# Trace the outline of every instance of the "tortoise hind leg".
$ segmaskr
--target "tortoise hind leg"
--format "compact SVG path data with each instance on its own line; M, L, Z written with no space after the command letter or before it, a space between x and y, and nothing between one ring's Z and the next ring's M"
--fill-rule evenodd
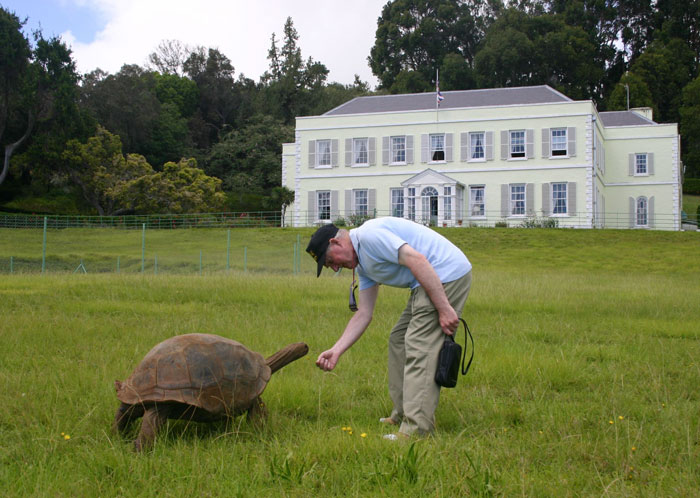
M122 402L116 412L112 428L114 432L123 433L131 422L135 419L143 416L144 410L143 405L132 405Z
M262 427L267 417L267 410L264 402L261 397L257 397L257 398L253 400L252 404L247 413L247 420L257 428Z
M145 410L140 431L138 436L134 443L135 450L139 452L151 446L158 432L167 419L168 417L168 408L162 405L160 406L154 404L150 406Z

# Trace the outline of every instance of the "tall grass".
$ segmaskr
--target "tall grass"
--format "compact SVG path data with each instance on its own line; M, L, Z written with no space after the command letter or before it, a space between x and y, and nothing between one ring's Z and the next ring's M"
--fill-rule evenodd
M4 274L0 279L0 386L0 494L23 496L408 496L520 495L533 496L695 496L700 494L700 415L698 409L700 377L700 267L697 234L607 231L458 229L442 231L465 250L474 264L474 282L465 312L476 342L475 363L455 389L442 391L435 437L404 444L385 441L378 419L391 409L386 387L386 335L405 304L406 290L382 288L374 321L364 337L342 357L335 371L325 374L314 366L316 356L335 342L347 319L347 276L314 278L313 265L306 262L301 276L283 272L288 253L273 250L259 270L181 274L93 273ZM291 341L307 341L311 353L275 374L263 396L271 413L267 425L256 432L242 419L211 425L171 421L151 452L139 455L132 452L133 431L126 439L109 433L117 403L112 382L127 377L151 347L171 335L192 332L214 333L230 337L267 356ZM245 230L249 247L290 247L298 232L279 230ZM29 233L0 232L0 258L9 246L18 254L36 251L16 241ZM192 248L219 239L226 231L193 231L167 234L192 238ZM102 248L119 245L112 231L104 231Z

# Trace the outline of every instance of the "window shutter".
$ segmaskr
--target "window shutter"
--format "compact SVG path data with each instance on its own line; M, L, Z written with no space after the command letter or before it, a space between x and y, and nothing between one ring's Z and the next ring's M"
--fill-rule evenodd
M368 161L370 166L374 166L376 163L376 138L372 137L371 136L368 140Z
M576 157L576 127L567 127L568 150L568 157Z
M648 153L647 156L647 170L649 175L654 175L654 153Z
M414 164L414 138L412 135L408 135L405 137L406 151L406 164Z
M634 176L635 170L635 154L631 153L628 155L629 169L629 176Z
M550 155L550 128L543 128L541 132L542 134L542 157L547 159ZM544 188L544 183L543 186Z
M308 167L311 168L315 168L316 164L315 155L316 142L315 140L311 140L309 141L308 142Z
M468 161L470 156L469 145L469 133L460 133L460 160L463 162Z
M501 184L501 216L506 218L509 214L509 184Z
M331 208L330 212L331 216L331 221L336 220L339 216L339 192L336 190L331 190Z
M372 217L376 216L375 215L376 205L376 189L368 189L368 215Z
M542 210L544 216L551 216L550 199L550 183L542 183Z
M485 160L489 161L494 159L494 139L492 130L485 132Z
M567 214L570 216L575 216L577 212L576 205L577 201L576 196L576 182L568 182L567 187L567 193L568 197L567 204Z
M507 160L509 155L508 152L509 141L508 136L508 131L503 130L505 131L501 131L501 160Z
M309 191L308 194L307 216L308 224L313 225L316 220L316 191Z
M382 164L387 166L390 162L390 137L382 137Z
M445 133L445 158L446 162L453 162L453 133Z
M353 161L353 139L347 138L349 139L345 139L345 166L347 167L352 165Z
M631 197L629 199L629 226L630 228L634 228L636 224L636 202L635 198Z
M653 228L655 223L654 216L654 197L652 196L648 198L647 208L648 210L647 217L648 215L648 227Z
M331 142L331 166L333 167L337 167L338 165L338 158L339 140L337 139L332 139Z
M426 163L428 162L429 152L429 135L427 134L422 134L421 137L421 163Z
M525 134L526 136L526 157L529 159L534 158L534 129L527 129Z
M352 213L354 209L353 208L353 193L352 189L346 189L345 192L345 212L346 216L350 216Z
M526 212L528 216L534 216L534 183L526 183Z

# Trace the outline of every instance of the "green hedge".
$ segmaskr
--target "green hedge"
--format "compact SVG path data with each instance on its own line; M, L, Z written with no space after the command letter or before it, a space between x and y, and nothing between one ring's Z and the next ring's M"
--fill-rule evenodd
M683 193L693 195L700 195L700 178L686 178L683 183Z

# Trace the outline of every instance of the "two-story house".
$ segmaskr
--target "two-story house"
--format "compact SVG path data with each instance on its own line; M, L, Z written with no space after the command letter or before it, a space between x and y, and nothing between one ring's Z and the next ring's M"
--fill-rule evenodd
M444 97L438 109L435 93L358 97L320 116L297 117L294 143L283 145L282 184L295 192L295 204L287 212L287 222L295 226L315 225L355 216L398 216L437 226L520 225L529 220L544 220L561 227L590 228L594 227L680 229L681 212L680 139L676 124L661 124L653 122L650 108L616 112L598 112L592 100L575 101L548 86L442 92Z

